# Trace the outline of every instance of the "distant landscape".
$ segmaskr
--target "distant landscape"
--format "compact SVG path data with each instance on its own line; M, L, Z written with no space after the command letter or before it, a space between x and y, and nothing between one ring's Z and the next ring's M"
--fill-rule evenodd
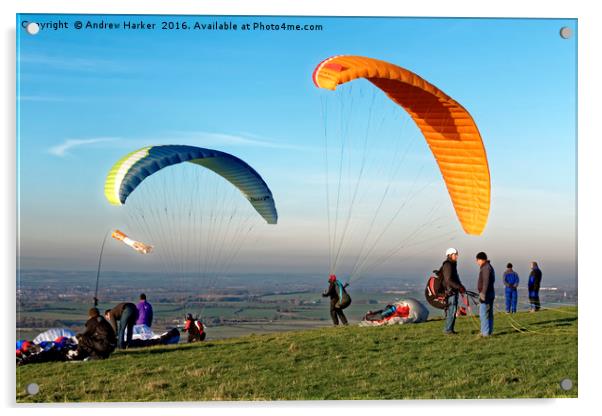
M325 279L313 276L277 275L235 275L225 276L210 283L204 282L195 275L177 275L167 277L161 274L145 274L105 272L101 276L98 298L101 311L124 301L137 302L140 293L145 292L155 311L153 330L158 333L183 325L185 314L198 315L207 327L208 339L220 339L252 334L298 330L331 325L329 314L329 300L320 296L327 286ZM80 331L85 323L87 311L93 304L96 272L40 270L22 270L17 281L17 314L16 339L31 339L44 330L54 327L69 328L76 332ZM375 278L367 277L349 287L354 302L345 312L352 323L357 323L370 310L376 310L397 299L411 297L424 301L424 287L422 281L387 277ZM541 293L543 304L552 307L577 304L576 288L558 286L544 287ZM527 310L526 287L519 291L519 309ZM503 288L498 287L497 310L504 309ZM431 319L442 315L441 311L431 309Z

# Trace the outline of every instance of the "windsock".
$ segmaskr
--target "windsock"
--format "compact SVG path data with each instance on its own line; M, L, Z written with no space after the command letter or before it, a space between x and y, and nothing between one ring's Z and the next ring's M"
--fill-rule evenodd
M151 252L153 248L153 246L134 240L130 238L124 233L119 230L114 230L111 236L115 239L122 242L142 254L147 254Z

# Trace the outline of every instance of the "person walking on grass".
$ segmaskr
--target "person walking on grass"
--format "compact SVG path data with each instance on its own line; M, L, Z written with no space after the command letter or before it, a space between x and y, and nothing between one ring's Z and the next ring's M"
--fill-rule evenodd
M449 248L446 252L446 257L440 269L440 276L442 276L443 282L446 292L446 299L447 305L446 314L447 314L445 323L444 332L447 335L453 335L458 333L455 330L456 315L458 307L458 302L459 294L465 293L465 289L460 280L457 270L457 261L459 253L455 248Z
M505 295L506 313L516 313L517 310L518 292L517 290L519 282L519 276L513 269L512 263L508 263L507 268L503 275L504 284L505 286Z
M347 319L340 305L340 297L339 292L343 292L344 288L348 285L343 285L337 281L336 275L331 274L328 281L329 285L328 289L321 295L324 297L330 297L330 313L334 326L339 326L339 317L342 324L346 326L348 323ZM336 290L341 286L343 288L340 290Z
M477 286L479 294L480 308L481 336L486 337L492 335L493 331L493 324L494 316L493 307L495 296L494 284L495 280L495 272L488 259L486 253L480 251L476 256L476 262L480 267Z

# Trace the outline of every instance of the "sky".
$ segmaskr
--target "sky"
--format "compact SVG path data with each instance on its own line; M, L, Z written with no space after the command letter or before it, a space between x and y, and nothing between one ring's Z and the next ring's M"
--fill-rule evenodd
M258 224L248 246L238 254L233 272L307 273L326 274L329 266L329 224L325 185L334 186L324 175L324 123L330 137L336 136L336 123L323 119L323 103L328 102L328 116L336 120L336 109L345 94L316 90L310 77L315 66L329 56L343 54L362 55L388 61L415 72L447 93L470 111L482 134L491 170L492 200L488 225L482 236L464 236L454 214L431 154L410 122L399 122L400 136L412 148L397 176L399 195L429 185L393 224L390 232L370 257L375 261L399 245L415 225L427 221L435 204L445 235L431 223L421 232L427 243L417 248L402 248L382 265L366 271L368 275L422 276L438 266L448 245L460 249L460 275L475 275L474 253L485 250L500 273L509 260L526 276L530 260L538 260L548 281L572 285L576 276L576 39L576 20L544 19L486 19L259 17L162 17L22 15L20 19L44 23L69 22L70 29L53 30L51 25L32 37L23 30L17 30L19 267L90 270L96 267L100 245L107 229L121 226L122 215L104 199L103 184L110 167L125 154L148 144L187 144L218 149L236 155L254 167L271 187L279 213L279 225ZM237 31L177 30L71 30L77 20L120 23L139 20L161 27L161 22L227 22L239 25ZM106 247L105 268L116 270L146 269L152 263L112 242ZM351 251L379 232L366 236L362 227L369 226L376 204L365 203L359 207L345 248ZM361 125L363 109L386 113L395 111L382 96L371 106L372 92L357 82L353 122ZM267 23L321 24L322 31L241 31L241 24L259 22ZM370 159L365 192L385 185L378 159ZM397 118L394 113L386 118L385 132L396 139ZM558 30L566 25L574 31L571 39L560 38ZM373 154L387 153L389 142L381 141ZM391 213L399 206L392 195ZM350 269L343 257L340 271ZM328 155L336 155L337 148L327 148Z

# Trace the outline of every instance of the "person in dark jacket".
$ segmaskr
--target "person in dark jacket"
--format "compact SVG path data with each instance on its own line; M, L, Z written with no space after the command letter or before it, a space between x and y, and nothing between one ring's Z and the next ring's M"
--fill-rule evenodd
M151 304L147 300L145 293L141 293L140 296L140 300L137 306L138 314L138 318L136 322L137 325L145 325L151 328L153 317L153 309Z
M457 261L459 253L455 248L449 248L446 252L446 258L441 267L441 273L443 280L443 284L446 290L446 299L447 305L446 313L447 315L444 329L444 333L450 335L458 333L455 330L456 315L458 307L458 301L459 293L464 293L465 289L460 280L457 270Z
M112 309L105 310L105 317L111 324L117 335L117 344L120 349L127 348L132 339L133 333L133 328L138 318L138 311L136 305L128 302L124 302L117 305Z
M101 316L98 309L94 307L90 309L88 314L89 318L86 323L84 332L76 335L78 343L76 359L85 359L89 357L92 359L107 359L115 349L116 345L116 337L115 332L111 324Z
M517 309L518 293L517 289L519 284L519 275L513 269L512 263L508 263L507 268L503 275L505 289L506 313L516 313Z
M531 271L529 276L528 285L530 308L530 312L535 312L540 310L541 306L539 296L539 292L542 279L542 273L538 266L537 262L533 261L531 264Z
M336 275L329 275L329 286L327 290L321 295L324 297L330 297L330 314L334 325L337 326L339 325L339 318L343 325L348 325L347 319L342 310L338 305L339 299L339 295L337 289L337 280ZM342 287L349 286L347 284Z
M495 272L488 259L486 253L480 251L476 256L476 262L480 267L477 286L479 294L480 308L481 336L490 336L493 332L493 322L494 316L493 307L495 296L494 284L495 280Z

